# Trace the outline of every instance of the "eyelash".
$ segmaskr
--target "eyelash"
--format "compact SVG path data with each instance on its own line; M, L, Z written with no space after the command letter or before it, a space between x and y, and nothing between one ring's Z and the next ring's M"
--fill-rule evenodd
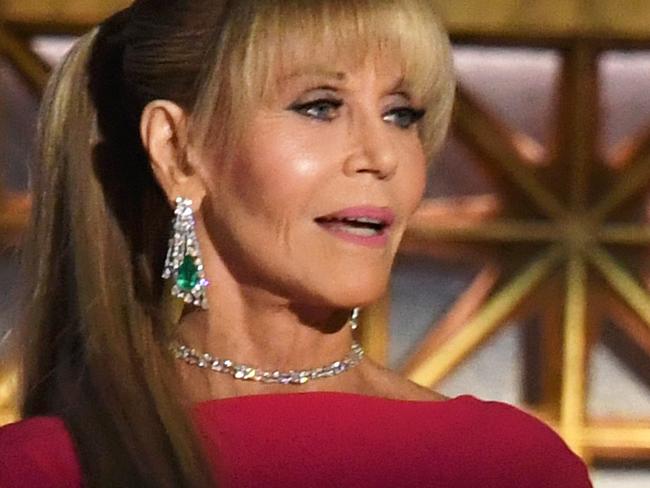
M343 106L343 101L340 99L332 99L323 98L303 103L295 103L288 108L304 116L327 122L334 120L335 116L329 113L324 116L317 115L309 112L316 108L325 108L329 110L336 110ZM388 117L394 116L399 117L407 117L406 123L402 124L395 122L391 122L399 128L407 129L419 121L425 115L426 111L422 109L417 109L407 106L403 107L397 107L390 110L382 116L386 122Z
M401 117L406 116L408 119L404 125L398 124L400 123L395 123L396 126L403 129L407 129L415 124L424 117L426 111L423 109L415 109L411 107L397 107L384 114L384 120L389 116L394 116Z
M334 116L330 116L320 117L309 112L312 110L319 107L325 107L329 109L336 110L343 105L343 101L339 99L332 99L323 98L301 103L293 104L288 108L302 115L324 121L330 121L334 119Z

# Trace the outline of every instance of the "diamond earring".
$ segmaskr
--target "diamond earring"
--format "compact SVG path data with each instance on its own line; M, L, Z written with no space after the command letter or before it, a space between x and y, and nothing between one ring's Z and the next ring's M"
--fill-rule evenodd
M209 283L205 277L203 264L200 255L199 245L195 232L195 222L192 207L192 201L178 196L176 200L175 216L173 222L173 228L162 276L165 279L173 278L174 282L172 287L171 294L187 303L207 309L207 303L206 290Z
M361 308L357 307L352 310L352 312L350 318L351 329L355 331L358 327L358 319L360 314Z

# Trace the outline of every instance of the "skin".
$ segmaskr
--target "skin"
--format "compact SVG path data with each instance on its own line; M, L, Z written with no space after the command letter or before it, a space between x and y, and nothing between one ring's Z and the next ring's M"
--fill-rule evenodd
M162 100L151 102L142 114L141 134L156 177L172 203L179 194L193 200L200 246L208 280L209 311L194 311L183 316L179 330L182 341L200 350L272 371L317 367L345 357L349 350L353 335L346 323L351 309L377 300L385 291L394 257L408 220L420 202L424 190L426 162L417 130L418 101L405 87L398 64L387 58L374 58L360 66L342 63L336 66L296 65L283 70L274 91L252 110L241 141L232 157L222 158L187 143L187 115L174 103ZM252 394L310 391L339 391L410 400L437 400L443 397L418 386L365 358L360 365L342 375L297 386L269 385L243 381L178 363L187 397L191 402ZM396 215L386 246L374 248L343 240L322 229L313 219L342 209L364 205L390 208Z

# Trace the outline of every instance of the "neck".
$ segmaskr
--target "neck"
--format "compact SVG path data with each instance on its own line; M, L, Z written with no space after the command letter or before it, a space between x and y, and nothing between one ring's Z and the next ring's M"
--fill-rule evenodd
M239 293L227 293L223 280L208 298L210 306L208 311L194 311L184 316L179 327L179 341L198 351L264 370L275 371L303 370L317 368L345 358L350 352L353 336L349 321L351 310L298 306L258 289L240 289ZM181 364L182 375L189 387L195 391L191 396L196 401L208 398L278 392L326 390L354 390L359 378L355 368L335 377L316 380L303 385L273 385L237 380L230 376Z

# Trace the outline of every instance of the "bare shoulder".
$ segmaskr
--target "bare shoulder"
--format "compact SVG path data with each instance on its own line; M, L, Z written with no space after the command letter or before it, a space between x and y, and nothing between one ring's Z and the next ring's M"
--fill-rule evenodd
M369 359L365 366L364 375L373 395L402 400L423 401L441 401L448 400L449 398L428 388L419 385L411 381L392 370L376 363Z

